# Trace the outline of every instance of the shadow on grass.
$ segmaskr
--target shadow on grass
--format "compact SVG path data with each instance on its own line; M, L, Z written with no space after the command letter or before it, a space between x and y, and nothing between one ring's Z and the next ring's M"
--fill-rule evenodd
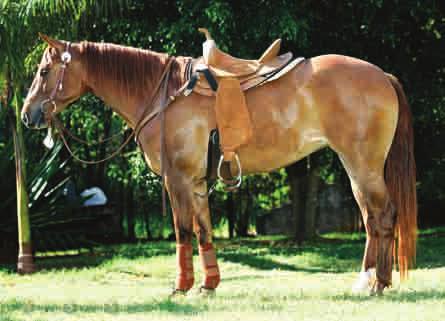
M245 265L259 270L279 269L289 271L299 271L313 273L325 272L334 273L342 273L346 272L357 271L360 267L361 260L364 252L365 240L348 240L326 239L320 238L313 242L308 242L301 246L289 240L283 239L279 241L273 241L249 239L236 240L235 242L222 242L222 248L218 252L218 256L228 261ZM429 235L420 238L418 242L417 259L417 268L435 268L445 266L445 237L438 235ZM293 264L284 263L274 260L271 256L281 257L288 259L296 255L303 256L311 256L317 258L310 261L311 267L307 263L299 266L298 260Z
M244 265L261 270L266 270L277 269L287 271L315 273L342 273L359 269L360 263L365 245L354 242L335 243L329 242L325 244L318 241L299 246L292 242L285 241L275 242L268 244L262 240L257 243L255 241L249 240L245 246L244 242L227 243L218 249L218 257L231 262ZM279 258L291 261L294 256L300 256L302 259L300 264L297 258L291 262L280 262Z
M347 293L340 295L331 296L328 298L337 301L343 301L364 302L372 300L382 300L386 302L390 301L395 302L401 303L406 302L418 302L427 300L438 299L442 300L445 299L445 292L431 289L429 290L416 291L404 292L394 292L388 291L382 296L357 295L351 293Z
M172 255L175 253L173 247L175 243L163 242L158 242L154 243L121 244L119 245L97 247L90 252L77 255L57 256L52 256L40 257L35 260L39 271L49 271L61 269L72 270L70 269L92 268L96 267L114 258L123 258L128 259L147 258L164 255ZM11 265L6 267L10 272L15 271L15 266Z
M268 270L277 269L286 271L290 271L299 272L297 271L314 273L319 272L325 272L325 269L315 267L313 268L306 268L295 266L295 265L278 262L274 260L266 258L253 254L231 253L223 253L218 254L218 257L224 260L245 265L256 269L263 270Z
M445 237L437 236L436 235L419 239L417 251L417 268L436 268L445 266Z
M341 273L359 270L364 250L364 239L344 239L322 238L299 245L289 239L283 238L273 240L249 238L250 239L221 240L216 242L218 255L223 260L248 266L260 270L280 269L286 271L317 273ZM156 242L118 245L97 247L91 252L74 256L37 258L36 262L39 270L46 271L61 269L74 269L96 267L116 257L125 259L148 258L157 256L174 255L175 251L175 242ZM420 238L418 243L417 268L433 268L445 266L445 237L437 234L431 234ZM15 272L15 265L1 265L0 270L12 273ZM300 263L298 259L292 260L296 255L310 259Z
M177 302L174 300L167 299L154 302L125 304L110 303L104 304L79 304L75 303L57 304L38 304L16 300L2 302L0 309L1 314L7 313L6 314L16 311L23 313L43 312L50 313L56 312L73 314L76 313L108 313L113 314L128 313L126 314L149 312L169 312L174 314L176 313L182 315L194 314L208 309L207 303L197 306L196 306L183 302Z

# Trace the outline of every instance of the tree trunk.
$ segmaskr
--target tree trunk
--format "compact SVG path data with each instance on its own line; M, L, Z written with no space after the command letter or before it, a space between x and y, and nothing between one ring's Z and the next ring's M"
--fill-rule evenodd
M243 237L244 237L248 236L249 218L250 209L251 203L248 183L246 181L245 187L240 189L239 194L239 216L237 226L237 235ZM243 198L245 198L245 202L243 202ZM245 206L243 206L243 203L245 203Z
M152 234L150 230L150 212L146 210L145 210L144 214L145 220L145 227L147 238L148 240L152 240L153 238Z
M307 169L307 159L304 159L291 165L285 168L287 173L290 187L290 192L292 215L294 219L295 223L295 240L299 243L303 242L305 236L304 234L305 214L306 196L306 191L305 184Z
M317 153L308 156L309 164L309 170L307 176L307 183L306 190L307 188L306 200L304 226L304 236L305 240L314 238L316 235L316 219L318 207L318 195L320 183L320 178L319 174L320 168L320 155Z
M25 149L23 135L23 129L20 117L20 108L17 94L15 95L13 103L15 110L15 123L14 125L13 117L8 110L10 125L11 125L13 140L15 154L16 176L17 209L18 227L18 239L19 249L17 267L18 273L23 274L33 273L35 269L32 246L31 231L28 205L29 201L28 193L26 187ZM8 72L7 83L8 90L5 97L11 97L12 92L9 74Z
M120 231L120 235L121 239L125 239L125 224L124 205L124 201L125 197L124 192L124 188L122 183L118 182L119 183L113 183L113 189L111 194L109 195L115 195L116 206L116 210L118 213L119 217Z
M124 210L127 220L127 238L129 242L133 242L136 240L135 231L135 223L134 210L133 201L134 203L133 191L129 186L125 186L124 189L125 197L124 206Z
M106 175L105 171L107 162L102 162L97 164L97 168L95 174L94 184L105 190L105 185ZM105 140L110 136L112 120L112 109L105 109L103 123L104 121L104 127L103 134L98 136L100 140ZM114 141L106 142L98 145L97 159L104 159L107 155L106 156L107 150L107 145L110 144L112 145Z
M234 205L233 194L229 192L228 195L228 197L226 203L226 208L228 223L228 227L229 237L231 240L234 236L235 222L235 210Z

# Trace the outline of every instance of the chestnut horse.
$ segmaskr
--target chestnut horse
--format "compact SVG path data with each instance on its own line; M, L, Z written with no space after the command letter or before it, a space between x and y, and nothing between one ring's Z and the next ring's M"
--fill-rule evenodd
M367 234L366 246L361 273L376 268L376 281L369 285L372 293L382 293L383 289L391 284L395 240L397 235L398 243L397 255L401 278L405 277L415 257L417 207L415 181L415 164L413 152L413 133L410 109L402 87L398 80L370 63L354 58L337 55L325 55L308 59L281 78L246 92L247 103L254 130L252 141L238 150L244 173L268 172L295 162L324 147L329 147L337 153L349 176L355 198L362 212ZM30 128L45 128L44 107L50 96L54 99L53 112L57 113L86 93L93 93L109 105L134 128L148 108L155 108L159 103L159 99L151 106L146 106L146 101L153 93L169 58L166 54L111 44L84 42L70 44L70 63L61 58L67 47L67 42L41 36L49 45L43 56L22 110L22 120ZM199 245L199 252L204 271L202 288L212 290L219 284L220 275L212 240L212 229L207 198L202 196L207 190L206 176L208 139L210 131L215 128L214 99L193 93L188 96L178 96L165 111L165 181L173 212L177 245L177 266L176 291L187 292L194 284L192 237L195 231ZM139 135L139 143L149 167L156 173L160 174L160 117L156 117L142 129ZM173 57L167 91L171 96L185 81L186 57ZM59 72L65 63L63 83L57 85Z

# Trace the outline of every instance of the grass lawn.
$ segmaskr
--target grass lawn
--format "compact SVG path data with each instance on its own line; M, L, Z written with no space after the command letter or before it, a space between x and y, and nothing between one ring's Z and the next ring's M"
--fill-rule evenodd
M241 320L245 321L272 320L392 320L445 320L445 230L425 231L419 242L417 270L411 273L410 280L400 285L397 274L394 272L394 287L386 291L384 297L370 297L366 295L354 295L349 291L358 273L363 250L364 242L363 237L337 234L327 236L321 240L300 247L281 238L263 238L216 242L222 276L222 280L215 297L201 297L194 288L186 297L168 298L175 274L174 244L165 242L114 246L95 249L94 253L68 258L42 258L38 260L39 272L31 276L18 276L13 271L13 267L0 266L0 321L39 320L125 321L140 320ZM196 285L201 277L199 261L195 255Z

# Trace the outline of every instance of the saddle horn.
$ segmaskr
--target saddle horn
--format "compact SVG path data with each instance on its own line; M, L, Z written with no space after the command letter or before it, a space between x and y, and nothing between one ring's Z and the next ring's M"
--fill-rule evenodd
M211 36L209 31L207 30L209 29L203 28L198 28L198 31L204 34L206 38L206 40L213 40L212 36Z

